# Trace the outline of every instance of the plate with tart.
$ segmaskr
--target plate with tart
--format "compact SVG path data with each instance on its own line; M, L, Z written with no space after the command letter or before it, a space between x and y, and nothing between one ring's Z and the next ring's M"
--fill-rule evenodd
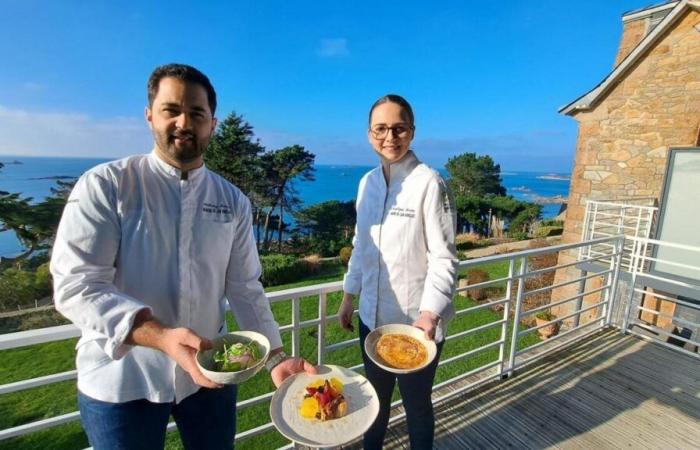
M270 414L272 422L279 432L287 438L299 444L311 447L329 447L342 445L362 436L374 421L379 411L379 402L374 388L365 377L347 368L331 365L317 365L318 374L297 373L287 378L274 393L270 405Z
M396 374L405 374L415 372L424 368L433 361L437 353L437 347L434 341L426 338L423 330L413 326L404 324L388 324L376 328L367 335L364 345L365 351L372 361L383 369Z

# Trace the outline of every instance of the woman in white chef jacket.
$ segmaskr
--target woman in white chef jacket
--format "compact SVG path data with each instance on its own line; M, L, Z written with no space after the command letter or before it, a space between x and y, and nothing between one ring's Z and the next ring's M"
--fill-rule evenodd
M370 109L368 135L369 141L382 163L363 177L359 185L356 203L357 221L352 254L344 281L344 297L338 312L343 327L352 331L353 295L359 295L360 341L366 375L377 391L380 404L379 415L364 437L364 449L381 449L389 418L391 396L397 379L406 412L411 449L432 449L434 425L431 391L447 323L454 313L452 301L457 263L454 240L455 234L455 214L452 198L445 182L437 172L420 162L409 148L415 133L414 113L408 102L398 95L387 95L378 99ZM439 354L429 366L417 372L398 376L376 366L364 353L364 339L373 328L390 323L410 324L423 330L427 337L436 341Z

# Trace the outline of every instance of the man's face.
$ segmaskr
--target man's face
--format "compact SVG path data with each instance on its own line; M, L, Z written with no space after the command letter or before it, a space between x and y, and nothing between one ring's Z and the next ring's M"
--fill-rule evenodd
M183 170L193 169L202 165L202 156L207 147L216 125L216 120L212 115L209 105L206 90L198 84L185 82L179 79L171 77L167 77L160 80L158 91L151 107L147 107L145 113L146 119L151 129L155 140L156 150L160 157L173 166Z

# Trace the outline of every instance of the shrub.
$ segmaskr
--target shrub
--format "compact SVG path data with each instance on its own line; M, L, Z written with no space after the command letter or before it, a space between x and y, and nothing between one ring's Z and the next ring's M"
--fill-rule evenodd
M13 267L4 270L0 275L0 310L16 309L18 306L23 307L34 306L34 301L45 297L51 295L52 290L51 279L48 268L48 262L38 266L36 271L20 269Z
M470 232L466 233L458 234L455 239L456 248L459 250L466 250L471 249L477 246L478 242L483 238L478 233Z
M528 233L523 231L518 231L510 233L512 238L513 238L516 240L524 240L528 239Z
M551 321L555 319L555 316L548 310L543 310L539 312L534 316L538 319L546 321Z
M348 265L351 255L352 251L352 247L347 246L342 248L341 247L339 254L339 258L342 264L346 266Z
M468 285L473 285L488 281L490 280L490 276L486 271L479 269L472 269L467 272ZM482 287L482 288L471 289L467 292L471 298L478 301L482 300L486 298L486 292L487 288Z
M305 275L305 268L303 263L295 257L290 255L274 254L261 256L262 274L261 281L264 286L273 286L296 281Z

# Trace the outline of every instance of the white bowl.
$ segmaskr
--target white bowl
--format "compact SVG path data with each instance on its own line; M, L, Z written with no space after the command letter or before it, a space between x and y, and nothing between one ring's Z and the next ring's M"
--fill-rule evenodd
M259 333L251 331L236 331L219 337L212 340L213 348L196 352L196 362L203 375L212 381L221 384L239 384L251 378L262 368L269 355L270 349L270 342L265 336ZM213 370L215 364L213 359L215 352L222 350L224 342L227 346L236 343L248 343L253 339L258 345L262 358L253 366L239 371L231 372L222 372Z
M364 345L365 351L372 361L381 368L387 371L398 374L405 374L415 372L421 370L432 362L437 353L437 348L435 342L426 338L423 330L413 326L404 324L388 324L372 330L367 336ZM386 334L403 334L415 338L425 346L428 354L426 360L422 365L412 369L402 369L389 366L376 352L376 344L380 337Z

